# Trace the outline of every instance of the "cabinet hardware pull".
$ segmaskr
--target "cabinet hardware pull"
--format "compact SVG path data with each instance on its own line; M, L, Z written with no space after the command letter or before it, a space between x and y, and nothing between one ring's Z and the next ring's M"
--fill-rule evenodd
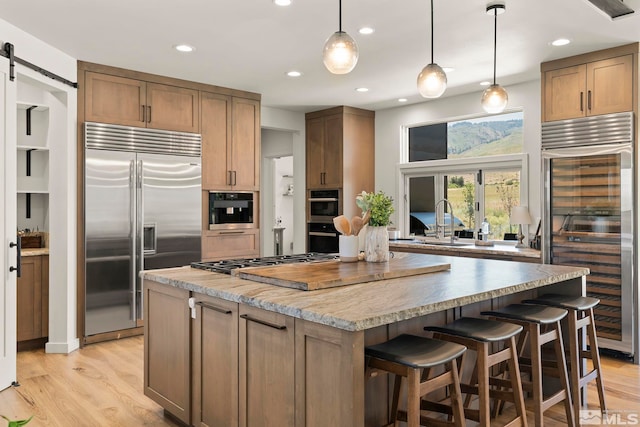
M240 317L248 321L251 321L257 323L279 330L285 330L288 328L284 325L279 325L264 321L250 317L249 315L243 314L244 315L240 315Z
M147 107L148 111L148 123L151 123L151 106L149 106Z
M21 241L20 236L17 236L17 242L10 242L9 245L10 248L17 247L17 251L16 260L17 265L16 267L10 266L9 269L10 272L16 271L17 277L21 277Z
M590 111L592 107L591 104L591 90L588 90L587 95L587 107L589 111Z
M233 184L231 184L235 186L237 183L237 171L233 170L235 171L231 171L233 172Z
M584 104L583 102L584 92L581 91L580 94L580 111L583 112L584 110L583 104Z
M142 120L141 120L143 123L146 122L146 106L144 105L141 106L142 114Z
M240 230L236 231L222 231L218 232L221 234L244 234L244 231Z
M227 177L227 185L233 185L232 182L232 171L230 170L228 170Z
M232 314L231 310L224 309L204 302L199 301L201 302L196 302L196 304L201 306L204 308L210 309L217 312L224 314Z

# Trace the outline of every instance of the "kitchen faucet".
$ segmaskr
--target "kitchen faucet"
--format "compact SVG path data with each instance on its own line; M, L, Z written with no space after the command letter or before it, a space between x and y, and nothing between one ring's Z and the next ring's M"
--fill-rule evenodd
M444 219L444 224L440 225L438 222L438 209L439 205L443 202L447 204L449 208L450 220L450 234L451 244L455 243L454 242L454 221L453 208L451 203L445 198L438 201L435 206L435 224L436 238L439 238L440 234L441 227L443 231L443 237L447 236L445 230L446 226L446 213L445 211L443 217Z

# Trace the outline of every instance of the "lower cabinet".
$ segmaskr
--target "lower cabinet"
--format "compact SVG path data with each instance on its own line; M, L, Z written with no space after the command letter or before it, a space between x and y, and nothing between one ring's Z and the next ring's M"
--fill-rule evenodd
M263 426L268 427L295 426L295 409L293 404L295 396L295 358L294 353L295 339L294 318L280 314L243 305L240 305L239 351L240 405L239 419L241 427Z
M17 341L20 342L44 338L48 336L48 311L49 299L48 295L49 281L49 255L38 255L36 256L23 256L21 262L21 276L17 280Z
M168 412L186 424L191 424L191 342L190 335L191 329L189 300L190 292L185 290L151 281L144 280L144 313L145 323L144 346L144 394L160 405Z
M192 425L200 427L238 427L238 304L200 294L193 294L192 304L195 316L192 322L192 394L193 398Z
M171 286L145 280L145 394L185 424L201 427L248 427L317 426L350 427L364 425L364 375L363 332L349 332L261 309L175 288Z

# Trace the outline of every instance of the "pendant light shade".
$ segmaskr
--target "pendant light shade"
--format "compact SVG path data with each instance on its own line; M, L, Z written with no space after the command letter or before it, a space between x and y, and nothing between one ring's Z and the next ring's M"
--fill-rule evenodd
M447 79L446 74L442 68L434 62L433 55L433 34L434 30L433 19L433 0L431 0L431 63L425 66L417 77L417 86L421 95L426 98L438 98L445 92L447 85Z
M493 13L494 17L494 53L493 76L493 84L484 91L481 100L481 104L484 110L488 113L493 114L502 112L506 108L508 101L508 95L506 90L496 83L496 65L497 31L497 15L503 13L505 10L505 5L501 3L494 3L487 6L487 14Z
M339 30L329 37L325 43L323 51L323 61L326 68L333 74L346 74L352 71L356 66L359 54L357 45L354 39L342 30L341 7L341 0L339 0Z

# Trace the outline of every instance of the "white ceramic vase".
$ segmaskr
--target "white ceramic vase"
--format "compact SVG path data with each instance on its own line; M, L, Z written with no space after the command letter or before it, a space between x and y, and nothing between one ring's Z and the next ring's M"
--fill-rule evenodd
M366 226L364 246L365 250L365 260L369 262L385 262L389 261L389 240L387 228L386 226Z

